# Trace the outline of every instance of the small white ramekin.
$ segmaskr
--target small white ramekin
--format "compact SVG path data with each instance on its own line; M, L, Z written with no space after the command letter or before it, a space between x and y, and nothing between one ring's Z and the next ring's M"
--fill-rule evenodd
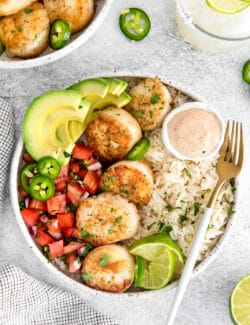
M183 160L189 160L197 162L203 160L210 159L216 156L223 142L224 136L224 131L225 129L224 122L219 112L208 104L203 102L197 102L189 102L185 103L178 107L172 110L165 118L163 123L161 135L162 135L162 139L163 143L167 150L177 158ZM167 126L170 121L177 113L191 109L193 108L198 108L214 113L214 114L218 119L220 123L221 128L221 132L220 139L218 145L214 151L208 154L201 157L194 158L186 156L181 153L174 148L169 139Z

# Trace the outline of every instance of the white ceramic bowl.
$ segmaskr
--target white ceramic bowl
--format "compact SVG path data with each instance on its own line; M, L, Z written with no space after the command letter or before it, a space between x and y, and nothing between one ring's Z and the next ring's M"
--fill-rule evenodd
M10 193L12 206L18 223L25 238L29 246L38 259L56 280L57 285L72 292L85 299L90 299L90 303L96 306L103 312L110 310L111 313L112 308L120 308L126 302L136 303L137 299L144 296L145 299L154 299L157 297L161 297L162 292L168 292L174 289L177 285L177 281L159 290L135 292L127 292L119 294L100 291L87 287L81 282L71 278L61 271L48 261L48 260L43 254L40 248L36 244L32 238L26 226L20 213L19 206L17 186L18 184L18 174L22 161L22 156L24 148L22 139L20 139L14 152L11 167L10 176ZM204 260L197 266L193 272L192 277L194 277L203 271L213 260L225 242L233 223L236 214L234 214L227 223L224 233L218 240L214 247L205 260ZM151 74L138 75L134 73L124 72L117 72L115 73L110 73L100 74L93 76L82 76L82 79L99 77L112 76L119 78L131 77L135 78L154 77L156 76ZM195 100L202 100L197 95L174 82L169 81L166 77L162 77L158 76L159 80L166 84L176 88ZM98 307L95 301L98 301ZM93 303L93 296L95 300ZM235 201L237 201L237 196Z
M111 7L113 0L96 0L96 9L95 14L93 18L89 24L81 31L77 33L72 35L69 42L66 46L59 50L54 50L49 47L39 56L35 58L29 59L11 58L7 57L5 53L0 57L0 69L16 69L29 68L44 65L59 59L65 56L82 45L83 43L87 41L90 36L94 33L104 20L108 12Z
M189 102L185 103L171 111L166 117L164 120L161 134L162 136L162 140L167 150L179 159L184 160L189 160L197 162L200 161L213 158L217 155L222 144L224 139L224 122L221 116L218 111L209 104L203 102L197 101L195 102ZM176 149L172 144L169 138L168 133L168 123L172 120L175 115L179 113L193 108L199 108L205 110L214 114L217 118L220 124L221 130L220 138L217 146L214 151L208 154L201 157L196 158L192 158L184 155L178 151Z

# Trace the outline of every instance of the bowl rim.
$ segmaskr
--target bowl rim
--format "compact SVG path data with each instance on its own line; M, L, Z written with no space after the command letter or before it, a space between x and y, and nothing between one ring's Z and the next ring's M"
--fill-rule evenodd
M51 263L42 253L31 236L24 222L19 209L19 205L17 188L18 182L18 171L21 155L23 148L23 140L21 136L14 151L11 163L9 184L10 186L10 196L12 208L23 235L31 249L42 264L55 276L60 280L62 288L66 286L74 293L81 297L86 294L94 295L95 297L102 296L102 298L109 297L117 297L130 299L136 297L148 296L152 295L152 291L155 294L167 293L175 289L178 284L178 280L158 290L154 290L135 292L112 293L112 292L99 291L85 285L70 277ZM110 71L99 73L92 75L83 75L81 79L112 76L118 78L147 78L145 77L157 78L162 82L181 91L192 98L198 101L202 101L201 97L194 92L192 92L178 82L169 80L167 77L155 74L126 71L120 70L122 71ZM213 261L225 243L236 218L237 213L235 213L228 221L223 234L219 238L217 242L207 256L193 271L191 278L192 279L204 271L209 264ZM237 206L238 198L238 190L235 194L234 206ZM237 188L238 186L238 177L235 181Z
M177 107L168 114L164 119L161 132L162 138L163 143L167 150L171 153L177 158L181 160L188 160L198 162L208 159L212 159L218 154L219 150L222 145L224 138L225 123L221 115L217 109L209 103L199 101L187 102ZM169 138L167 129L168 124L175 115L181 112L190 110L191 109L201 109L213 113L216 117L220 124L221 131L219 141L217 147L213 151L208 154L201 157L193 158L187 156L178 151L172 144Z
M2 60L0 58L0 69L20 69L31 68L41 66L55 61L67 55L73 51L78 48L88 40L95 32L103 22L107 15L109 11L114 0L103 0L103 4L101 9L97 16L95 16L92 20L80 34L80 35L67 45L61 49L57 50L45 55L34 58L26 59L22 59L14 61Z

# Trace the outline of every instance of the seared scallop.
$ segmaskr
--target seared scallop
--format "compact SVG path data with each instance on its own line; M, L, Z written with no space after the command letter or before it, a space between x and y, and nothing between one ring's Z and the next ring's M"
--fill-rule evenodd
M131 89L130 94L132 97L132 101L124 108L135 117L143 130L146 131L150 131L160 126L164 118L171 108L170 106L171 100L172 102L171 96L166 86L161 83L158 79L146 78L141 81L136 86Z
M14 14L25 8L37 0L20 0L16 1L10 0L0 0L0 16L6 16Z
M89 145L96 154L102 159L106 161L110 161L119 160L123 158L129 151L140 139L142 135L140 127L137 121L129 113L124 110L120 108L113 107L109 107L99 112L96 118L91 122L90 122L86 131L86 139Z
M25 9L20 11L16 14L4 17L0 23L0 37L6 48L7 52L10 55L25 58L29 58L37 56L47 47L48 43L49 29L50 27L49 22L49 18L47 12L42 3L38 2L35 2Z
M123 292L128 289L131 285L134 279L134 269L135 265L133 257L128 253L127 249L119 245L113 245L107 245L96 248L87 255L82 264L82 277L87 285L96 289L112 292Z
M138 228L140 218L135 205L117 194L103 193L96 196L90 197L80 203L76 213L76 226L83 236L85 240L92 244L94 246L99 246L112 243L131 238L134 236Z
M94 0L44 0L44 4L48 12L51 24L55 19L61 19L69 23L71 27L72 33L78 32L84 28L94 15Z
M137 207L141 207L146 204L147 204L151 197L153 192L154 179L153 178L153 173L151 169L147 163L143 161L130 161L124 160L116 163L110 166L102 176L100 184L101 188L105 191L111 192L118 193L132 202L136 204Z

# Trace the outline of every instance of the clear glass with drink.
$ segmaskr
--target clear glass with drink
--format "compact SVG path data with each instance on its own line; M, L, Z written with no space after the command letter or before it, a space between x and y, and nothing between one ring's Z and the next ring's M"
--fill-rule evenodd
M185 39L190 42L193 46L205 51L214 52L224 52L234 48L250 44L250 0L176 0L176 19L179 30Z

